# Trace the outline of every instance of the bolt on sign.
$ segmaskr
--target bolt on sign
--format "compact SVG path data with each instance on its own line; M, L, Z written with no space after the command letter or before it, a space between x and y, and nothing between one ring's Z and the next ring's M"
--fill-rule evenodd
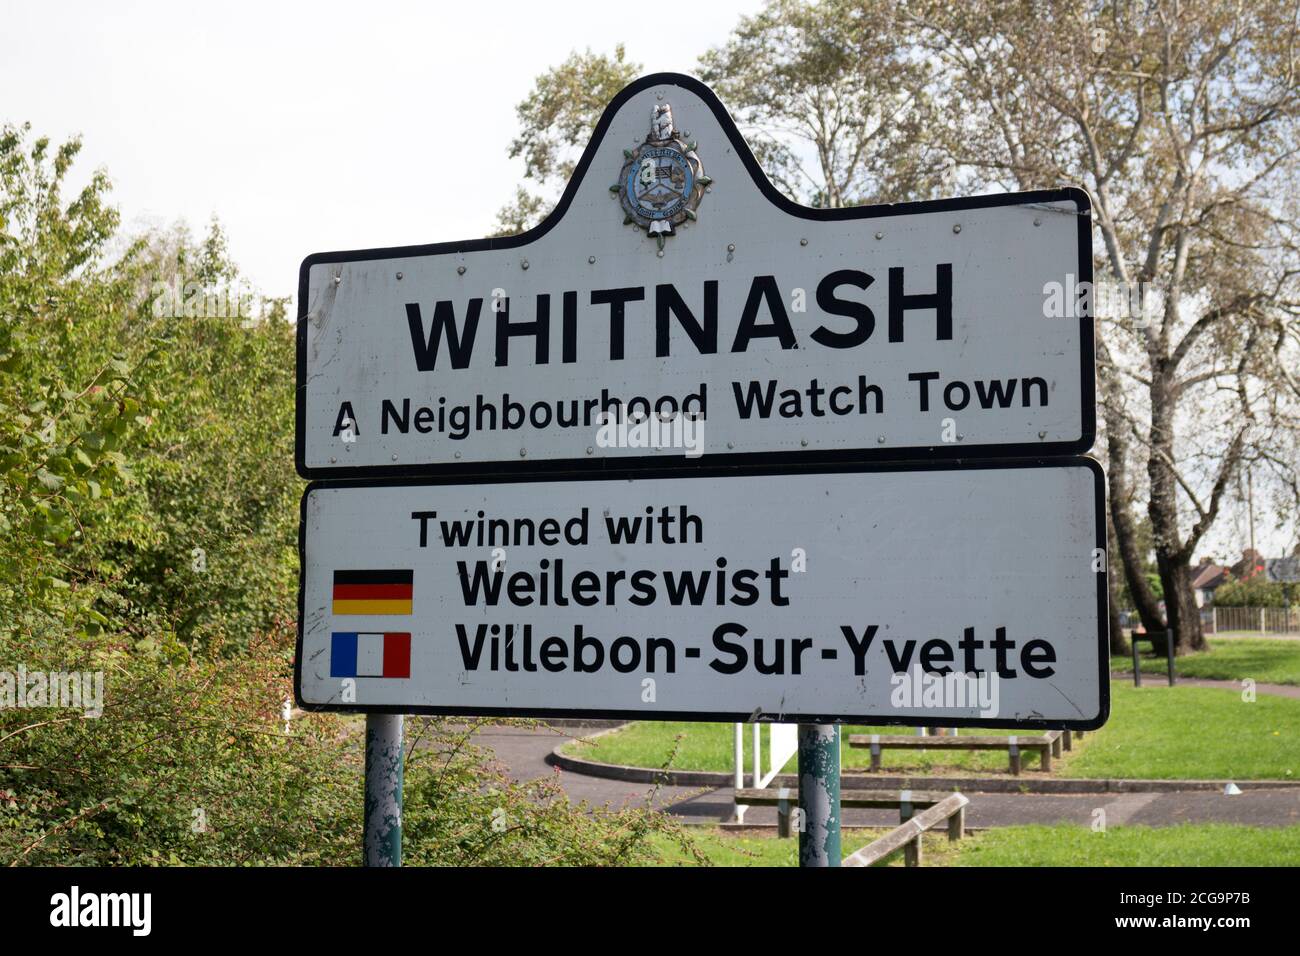
M594 473L560 480L424 478L312 483L302 502L300 625L295 681L300 702L308 709L415 713L684 719L1096 728L1108 715L1104 498L1101 468L1089 458L1047 462L786 466L745 474L719 467L609 479Z
M538 227L514 237L311 255L300 268L297 349L297 468L306 478L592 470L720 463L741 464L1063 455L1088 451L1095 432L1093 322L1076 296L1091 283L1089 202L1083 191L1068 189L841 209L813 209L794 204L773 189L717 97L696 79L663 73L632 83L607 108L555 211Z

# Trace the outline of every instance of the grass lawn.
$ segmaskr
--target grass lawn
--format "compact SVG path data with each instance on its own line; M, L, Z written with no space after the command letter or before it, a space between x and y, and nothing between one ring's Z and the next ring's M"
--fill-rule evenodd
M1112 681L1112 718L1102 730L1089 736L1060 763L1060 775L1071 777L1110 777L1176 779L1294 779L1300 775L1300 700L1259 694L1254 702L1244 702L1239 691L1192 687L1170 687L1153 684L1136 689L1126 682Z
M955 865L963 866L1300 866L1300 826L1280 827L1258 827L1224 824L1186 824L1170 827L1116 826L1101 834L1084 827L1061 824L1050 826L1035 825L992 829L977 834L955 854Z
M798 838L779 839L774 836L749 833L735 834L711 827L687 827L687 832L695 846L715 866L798 866ZM699 864L673 840L661 835L653 835L649 841L659 859L646 864L652 866L693 866ZM846 856L888 831L861 829L845 829L842 834L843 856ZM928 834L925 849L929 849Z
M1210 651L1190 654L1175 659L1176 676L1223 680L1253 679L1258 683L1300 685L1300 640L1244 638L1210 639ZM1142 674L1163 679L1166 672L1165 657L1140 656ZM1111 657L1111 670L1132 674L1132 656ZM1144 656L1147 646L1140 644Z
M1076 743L1074 750L1053 763L1055 776L1181 779L1292 779L1300 777L1300 701L1262 694L1247 704L1237 691L1183 686L1171 688L1154 683L1139 689L1122 680L1112 682L1112 709L1109 724ZM678 735L682 735L673 768L724 771L732 770L732 724L637 722L588 744L571 743L565 751L595 761L659 768L667 763ZM883 765L886 772L1007 774L1007 756L997 752L954 753L885 751ZM869 751L843 746L842 767L863 768L869 765ZM1030 779L1042 775L1032 757L1022 775ZM872 732L868 727L846 727L844 734ZM751 729L745 728L747 769ZM881 732L906 733L906 728L877 728Z
M572 743L565 747L565 753L600 762L648 767L663 767L667 762L677 736L682 736L676 758L671 765L677 769L706 770L730 772L733 768L733 724L643 721L599 738L590 744ZM989 773L1008 772L1008 758L1005 752L979 751L945 753L887 750L881 755L884 771ZM871 727L854 725L843 727L842 767L864 769L870 766L869 750L848 747L847 736L856 733L906 734L912 732L908 727ZM745 767L747 774L752 767L752 728L746 726L744 733ZM1023 760L1026 767L1038 767L1036 756L1028 756ZM970 729L965 733L990 734L998 730ZM795 772L793 759L786 766L786 772ZM764 731L764 750L768 738Z
M926 833L923 851L923 866L1300 866L1300 826L1268 828L1221 824L1182 825L1171 827L1116 826L1101 834L1080 826L1062 824L1003 827L967 835L963 840L951 845L943 833ZM733 836L717 829L693 828L689 831L697 848L716 866L797 866L797 840L753 835ZM656 837L653 846L659 859L652 866L696 865L694 860L668 839ZM842 841L845 856L883 834L883 830L845 830ZM886 861L886 865L902 866L901 851Z

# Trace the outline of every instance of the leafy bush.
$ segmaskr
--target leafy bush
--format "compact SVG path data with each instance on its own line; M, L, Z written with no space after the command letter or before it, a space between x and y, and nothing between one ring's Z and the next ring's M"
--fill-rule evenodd
M1219 606L1228 607L1284 607L1291 603L1285 585L1270 582L1259 573L1251 577L1227 581L1214 591L1214 603Z
M238 281L218 224L197 244L184 229L121 243L102 172L69 202L60 194L79 145L54 148L24 127L3 127L0 141L0 862L32 864L356 864L360 859L362 796L360 719L327 715L295 717L286 733L280 707L290 693L296 606L298 480L292 466L294 335L282 302L271 301L259 319L156 308L156 283L182 278L204 289ZM408 773L406 853L411 863L606 863L635 857L647 830L678 830L663 815L633 811L609 813L571 805L548 783L517 785L465 743L456 724L418 722ZM103 672L103 715L91 719L72 709L4 707L18 670Z

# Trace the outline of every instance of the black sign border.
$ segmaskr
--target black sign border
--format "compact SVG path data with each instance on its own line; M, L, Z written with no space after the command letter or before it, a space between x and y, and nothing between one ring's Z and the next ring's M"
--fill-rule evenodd
M361 481L313 481L300 499L299 548L300 569L306 567L306 514L308 498L313 491L334 488L425 486L601 480L675 479L730 476L749 477L786 475L1042 468L1087 468L1094 478L1095 546L1106 553L1105 475L1100 464L1089 456L993 461L954 461L838 464L788 463L742 469L714 464L687 471L664 472L657 469L624 470L563 476L547 475L421 476L402 479L377 478ZM294 663L294 695L297 705L305 711L569 719L649 720L732 723L753 721L752 713L678 711L602 710L575 708L532 709L441 706L323 704L305 702L301 693L305 584L305 575L299 570L298 626ZM1076 720L1021 719L941 718L942 726L995 728L1096 730L1108 720L1110 709L1109 631L1107 573L1097 574L1099 712L1095 717ZM917 726L917 715L836 715L784 713L759 715L761 721L773 722Z
M303 260L299 270L296 346L295 468L304 479L493 474L521 474L679 468L682 460L664 455L568 459L322 467L309 467L305 464L307 320L309 269L316 264L441 255L525 247L548 233L564 217L617 111L628 99L649 88L676 85L698 96L711 110L761 194L791 217L817 221L868 220L881 217L1034 204L1072 202L1076 206L1079 255L1077 281L1092 283L1091 204L1087 192L1075 187L905 203L825 209L802 206L786 198L770 183L721 101L705 83L684 74L658 73L639 78L617 94L606 108L559 202L545 220L530 230L515 236L312 254ZM765 465L788 462L920 461L983 458L999 459L1084 454L1092 448L1096 435L1095 345L1092 316L1079 316L1081 367L1081 435L1074 441L1005 444L910 446L891 448L819 449L779 452L718 452L701 456L689 464Z

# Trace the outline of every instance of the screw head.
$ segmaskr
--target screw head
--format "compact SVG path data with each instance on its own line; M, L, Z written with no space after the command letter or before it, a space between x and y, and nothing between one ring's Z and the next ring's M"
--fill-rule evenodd
M519 451L520 457L526 457L526 449L522 448Z
M880 437L879 435L877 440L878 444L884 444L886 440L885 436L881 435Z
M1044 430L1038 432L1038 436L1040 439L1044 439L1048 433Z
M521 261L521 268L525 270L529 269L530 265L529 260L525 259Z
M736 248L735 243L729 243L727 247L727 252L734 252Z
M398 459L398 455L394 453L391 457L393 461L397 461Z
M457 266L457 273L462 276L466 271L466 267L463 265Z
M808 443L808 441L805 437L803 440L802 438L800 443L802 447L807 447Z
M874 238L877 240L883 239L883 232L878 231L874 234Z
M597 260L596 261L596 256L592 255L588 258L589 265L590 264L594 264Z
M396 273L396 279L400 281L401 280L403 279L403 273L399 271L399 272Z
M952 230L954 234L959 234L962 230L961 224L953 224Z
M1041 218L1036 217L1033 221L1033 225L1036 227L1041 226L1042 221Z
M587 454L590 455L594 453L594 450L592 446L587 446L586 451Z
M803 246L807 246L808 244L808 239L806 238L801 238L800 241L800 245Z

